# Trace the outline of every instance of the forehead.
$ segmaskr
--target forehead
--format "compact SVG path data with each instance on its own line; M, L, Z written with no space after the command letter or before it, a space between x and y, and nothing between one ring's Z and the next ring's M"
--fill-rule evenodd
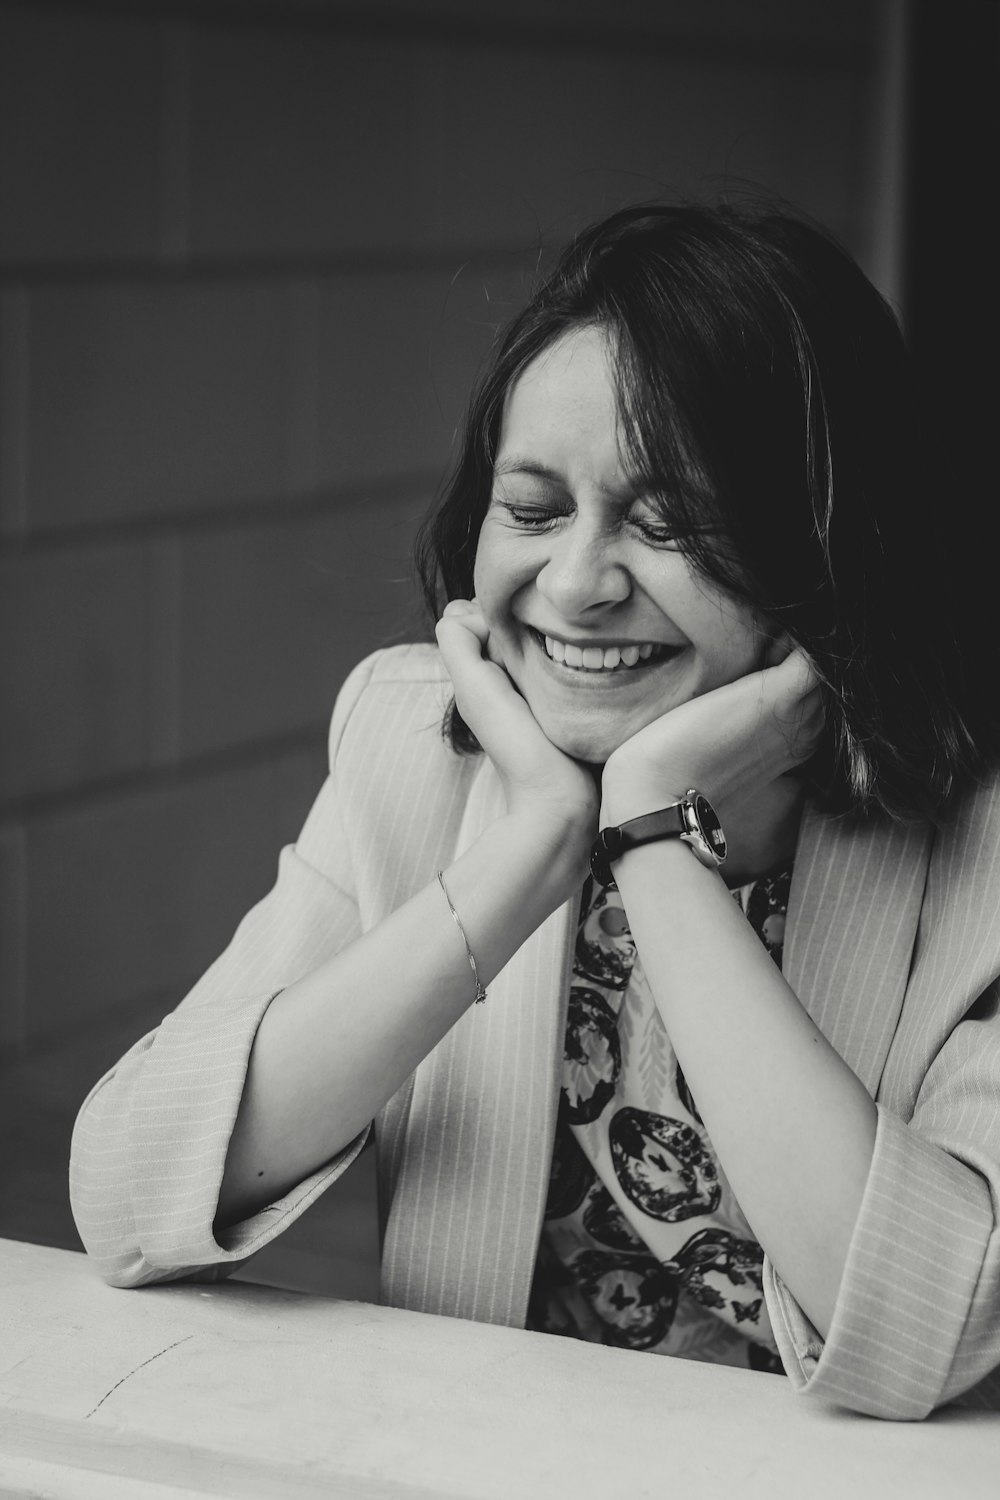
M589 460L589 464L622 468L619 409L614 362L607 335L597 327L583 327L563 335L534 358L511 384L504 404L497 455L498 472L518 460L569 464Z

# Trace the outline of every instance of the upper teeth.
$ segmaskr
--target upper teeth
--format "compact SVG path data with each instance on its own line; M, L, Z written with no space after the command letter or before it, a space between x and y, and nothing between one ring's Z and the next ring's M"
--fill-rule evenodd
M639 660L648 660L657 648L652 644L600 647L580 647L546 635L544 641L547 654L556 661L571 667L589 670L610 670L622 665L633 668Z

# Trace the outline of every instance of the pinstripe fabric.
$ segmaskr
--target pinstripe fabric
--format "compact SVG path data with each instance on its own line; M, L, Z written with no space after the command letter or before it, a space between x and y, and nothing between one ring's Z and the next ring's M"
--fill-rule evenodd
M997 1189L1000 1184L1000 788L993 782L968 798L944 830L873 826L859 831L809 813L803 824L789 909L784 972L818 1024L876 1097L880 1112L874 1159L828 1339L823 1343L767 1264L765 1294L786 1367L798 1389L877 1415L917 1418L947 1399L1000 1408L1000 1282ZM353 1160L363 1140L217 1244L211 1229L225 1155L256 1027L273 994L373 925L417 890L499 814L498 781L487 762L453 757L439 737L448 684L432 647L381 652L354 671L338 699L331 727L331 773L294 848L282 852L276 888L245 918L230 946L176 1011L99 1083L84 1105L74 1134L71 1187L80 1233L106 1279L129 1287L185 1274L218 1275L275 1237ZM384 1298L396 1305L516 1325L523 1322L550 1165L574 914L571 903L545 923L493 983L487 1006L471 1008L377 1120Z
M554 1139L558 1076L574 926L571 907L554 914L519 951L492 983L487 1008L469 1010L416 1074L404 1157L396 1185L383 1251L383 1291L390 1304L523 1327ZM459 843L460 850L503 812L502 796L495 776L479 774L473 787Z
M790 899L783 969L789 983L826 1037L875 1095L903 1001L927 869L930 835L924 824L914 828L874 825L849 833L836 822L807 812L799 841ZM845 994L865 997L863 1006L843 1005Z
M892 828L857 837L827 820L809 819L799 854L810 845L785 964L790 981L820 1026L878 1099L879 1119L874 1160L825 1348L769 1267L767 1281L772 1318L786 1366L803 1389L877 1415L918 1418L946 1399L1000 1409L1000 1232L996 1217L1000 1175L1000 1019L997 978L1000 967L1000 787L994 781L968 797L933 841L928 830ZM839 913L823 912L823 886L840 904ZM891 954L889 975L868 968Z

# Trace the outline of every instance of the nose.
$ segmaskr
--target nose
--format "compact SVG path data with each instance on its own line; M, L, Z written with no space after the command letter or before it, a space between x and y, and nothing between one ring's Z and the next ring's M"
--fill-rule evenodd
M565 621L579 618L624 601L629 597L632 587L630 574L618 552L616 540L577 519L571 525L551 535L547 559L536 577L536 587Z

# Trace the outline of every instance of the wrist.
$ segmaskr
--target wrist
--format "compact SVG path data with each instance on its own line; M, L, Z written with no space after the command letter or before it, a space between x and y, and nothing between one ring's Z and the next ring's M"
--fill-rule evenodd
M553 904L559 904L581 884L588 870L590 849L597 832L596 808L583 809L546 804L537 808L523 807L507 814L503 820L505 840L518 851L526 867L526 876L539 890L556 892Z
M563 904L577 898L587 870L587 832L576 833L561 820L530 817L523 811L499 817L443 869L443 880L449 901L458 914L462 932L475 957L478 980L485 988L527 939ZM434 894L442 912L447 912L440 890Z
M615 826L657 810L681 799L695 782L669 773L654 778L622 774L602 777L599 828Z
M725 862L728 852L727 841L717 814L708 799L696 788L689 788L684 794L671 798L658 808L623 820L619 823L603 823L591 851L591 869L598 883L608 886L614 879L613 866L631 849L666 840L678 840L689 847L700 863L715 870Z

